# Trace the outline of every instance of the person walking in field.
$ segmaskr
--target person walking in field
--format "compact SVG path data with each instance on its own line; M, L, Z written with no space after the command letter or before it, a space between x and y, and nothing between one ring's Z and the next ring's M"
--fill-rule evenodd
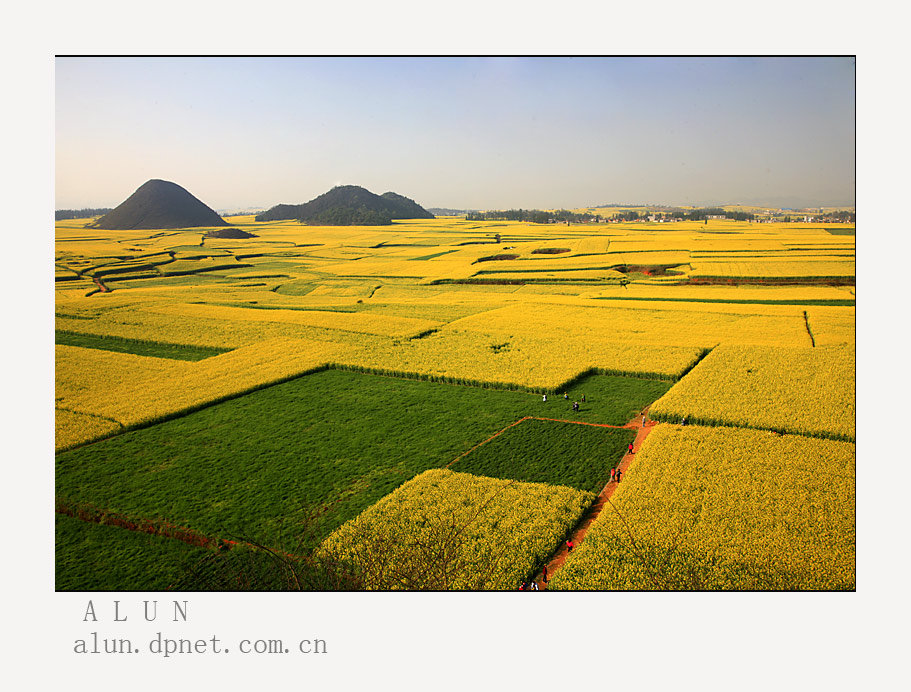
M616 471L616 481L619 485L620 480L621 482L621 477L622 473L620 468L618 467Z
M542 581L546 586L548 573L547 572L547 565L545 564L543 568L542 575Z
M567 553L571 553L574 547L574 544L571 538L566 541L567 549Z
M633 444L631 441L628 446L628 453L630 454L634 454L634 449Z
M642 427L644 428L646 425L646 417L647 416L643 415L642 420Z
M610 482L614 482L616 473L616 469L612 467L610 473Z
M581 399L581 400L583 403L586 402L586 398L584 394L582 394Z
M543 402L545 402L546 404L547 398L546 394L543 394Z
M530 590L534 591L539 590L539 589L538 585L536 581L532 581L530 586Z

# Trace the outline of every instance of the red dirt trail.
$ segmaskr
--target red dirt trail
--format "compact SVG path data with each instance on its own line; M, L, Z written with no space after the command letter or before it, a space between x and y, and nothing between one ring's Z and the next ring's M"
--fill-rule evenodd
M586 513L571 535L570 539L576 549L582 543L591 525L597 518L618 486L618 482L611 481L602 490L591 507ZM643 441L655 425L655 421L649 421L643 424L643 419L647 414L649 407L645 407L633 420L623 426L603 426L607 427L618 427L639 429L633 444L633 453L626 453L619 464L621 475L621 482L629 467L635 459L635 454L639 449ZM549 581L563 564L569 552L564 542L545 564ZM543 573L538 573L534 580L540 583L541 587L546 589L546 584L543 580Z

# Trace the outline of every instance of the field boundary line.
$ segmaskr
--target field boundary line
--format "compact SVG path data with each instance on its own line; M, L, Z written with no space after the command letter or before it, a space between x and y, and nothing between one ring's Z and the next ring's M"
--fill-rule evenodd
M93 418L95 418L113 423L119 426L123 432L126 428L123 423L116 419L100 414L71 408L64 406L55 406L55 411L62 411Z
M527 416L519 419L493 434L488 438L478 443L463 453L458 456L442 468L449 468L455 463L475 450L479 447L483 445L497 437L507 430L526 420L532 418Z
M805 324L805 327L811 342L811 347L816 347L814 335L813 334L809 322L808 314L806 310L803 311L803 316Z
M190 528L159 519L138 518L102 509L86 503L70 503L58 498L55 503L55 513L77 519L89 523L117 527L132 531L178 540L197 547L206 548L232 547L238 545L237 541L208 536Z
M178 541L206 550L228 550L243 546L267 550L290 559L298 559L302 557L286 551L241 539L237 540L208 535L186 526L175 524L165 520L135 517L102 509L85 503L71 504L58 499L56 503L55 513L88 523L106 526L113 526L130 531Z
M686 416L687 425L692 425L716 428L728 428L766 432L781 436L786 435L811 439L829 440L856 444L856 433L854 436L821 430L811 431L801 431L782 426L772 427L762 427L742 422L720 420L690 416ZM657 422L666 422L672 424L679 418L679 414L671 415L659 412L653 420Z

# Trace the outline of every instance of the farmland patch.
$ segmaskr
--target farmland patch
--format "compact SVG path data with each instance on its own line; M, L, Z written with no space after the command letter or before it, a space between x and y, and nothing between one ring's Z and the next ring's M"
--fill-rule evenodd
M444 470L429 470L404 485L329 536L319 553L348 563L358 572L368 589L513 590L529 578L572 528L595 495L565 487L500 480Z
M637 458L577 550L572 553L550 583L554 589L701 590L851 590L855 588L854 444L789 435L784 437L760 431L660 425L651 432L637 454Z
M734 345L719 346L650 408L650 414L654 419L678 422L685 416L690 423L756 428L853 441L855 436L855 349L853 343L804 349L777 347Z
M192 563L204 554L206 550L172 539L84 521L57 513L55 520L55 587L58 591L78 590L83 591L141 590L158 591L167 590L179 581Z
M85 502L131 516L163 516L206 534L274 538L282 528L293 530L294 518L300 516L303 505L322 508L321 524L328 532L417 473L450 462L455 456L522 416L540 411L538 397L515 392L490 391L326 370L281 384L156 425L57 455L57 493L63 500Z
M610 428L556 421L529 419L521 422L462 457L449 467L453 470L504 479L568 486L597 494L610 479L610 470L622 459L628 444L637 436L634 429Z
M226 352L230 349L164 343L151 341L73 332L58 329L55 333L55 343L64 345L98 349L153 357L192 361L199 361Z

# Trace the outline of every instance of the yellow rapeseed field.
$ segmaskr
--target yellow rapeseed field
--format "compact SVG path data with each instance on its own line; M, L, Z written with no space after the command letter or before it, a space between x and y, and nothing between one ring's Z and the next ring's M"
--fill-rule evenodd
M806 310L807 314L807 322L812 333L817 346L835 344L855 344L855 307L808 306Z
M759 262L754 257L753 261L733 262L717 262L693 259L691 276L695 278L766 278L770 279L828 277L853 277L855 273L854 259L842 261L819 261L803 258L792 261L775 260Z
M111 435L121 430L122 426L117 422L97 416L74 412L65 409L57 408L55 412L55 438L58 451L69 448Z
M405 337L418 334L440 326L440 323L428 320L372 314L364 312L352 313L322 310L260 309L199 304L176 304L150 307L146 310L152 313L213 320L229 323L242 323L296 325L394 337Z
M86 319L84 315L72 316L68 313L57 315L55 328L73 332L196 346L231 348L253 345L264 340L276 338L300 338L326 341L358 343L376 338L366 333L331 329L307 325L305 316L299 322L269 320L271 310L256 310L257 315L263 313L263 320L231 320L220 318L215 306L204 306L213 310L205 317L200 309L195 315L178 303L170 305L141 304L136 307L107 311L92 319ZM307 311L306 315L319 313ZM314 324L321 318L315 317Z
M318 554L347 562L364 578L367 588L373 590L425 589L442 590L514 590L533 573L556 548L594 498L593 494L567 487L495 479L433 468L417 476L339 528L324 541Z
M654 419L678 421L685 417L692 423L760 428L816 436L853 440L855 436L855 348L853 344L842 344L808 349L760 346L726 345L717 348L651 407L650 414Z
M554 575L549 586L554 589L705 590L848 590L855 589L855 446L851 443L764 432L661 424L653 430L643 444L630 469L580 545Z
M734 305L741 301L760 302L810 300L814 301L833 300L854 300L853 287L835 286L794 286L748 285L731 286L719 285L667 286L655 286L630 283L626 286L611 286L601 287L587 295L591 297L598 297L631 300L667 300L729 302Z
M619 343L601 338L573 339L557 336L511 335L493 335L446 328L425 338L397 343L377 341L338 357L334 361L348 367L390 373L422 376L430 379L483 386L529 389L537 391L554 391L582 373L594 369L607 373L649 376L664 379L674 379L699 359L702 350L689 346Z
M241 240L206 238L203 229L108 231L85 228L85 220L59 222L55 229L56 329L79 334L238 350L196 364L59 346L57 353L58 400L66 400L65 409L130 425L168 415L309 368L312 362L481 385L550 391L590 370L676 379L708 349L730 345L811 348L854 342L854 305L820 305L812 302L853 300L853 286L676 286L699 264L754 264L762 275L779 276L778 267L811 278L837 254L853 254L854 237L829 234L818 224L754 224L726 221L670 223L536 224L513 222L470 222L460 218L405 221L386 227L313 227L290 221L259 223L247 215L230 221L258 237ZM62 414L57 443L65 446L77 440L114 427ZM679 261L679 274L625 280L620 272L591 267L666 264ZM471 280L475 275L494 280L537 282L508 285L445 283ZM98 274L112 291L100 293L87 274ZM517 260L477 261L498 254L517 254ZM844 384L836 400L853 399L853 389ZM273 353L251 357L262 344L273 344ZM845 425L834 420L823 427L844 432ZM314 358L297 356L292 349L300 345ZM540 249L569 250L558 254L536 253ZM854 266L851 255L834 263Z
M542 280L569 281L587 282L585 281L612 282L617 283L625 277L623 273L610 269L603 268L599 269L555 270L549 271L535 270L524 272L518 270L514 272L503 272L489 273L485 271L477 271L473 276L485 279L493 279L505 281L524 281L537 282Z
M56 346L56 404L59 409L106 418L127 427L145 424L321 368L346 351L343 345L299 339L276 338L195 362L173 360L61 345ZM68 438L70 425L57 440L57 449L68 448L84 440L78 434Z
M797 306L777 305L729 305L710 303L669 303L621 301L600 301L587 305L563 305L533 306L518 304L466 318L450 325L454 330L482 332L486 334L560 335L567 343L578 340L607 340L626 345L668 345L710 348L720 343L732 343L810 345L801 309Z

